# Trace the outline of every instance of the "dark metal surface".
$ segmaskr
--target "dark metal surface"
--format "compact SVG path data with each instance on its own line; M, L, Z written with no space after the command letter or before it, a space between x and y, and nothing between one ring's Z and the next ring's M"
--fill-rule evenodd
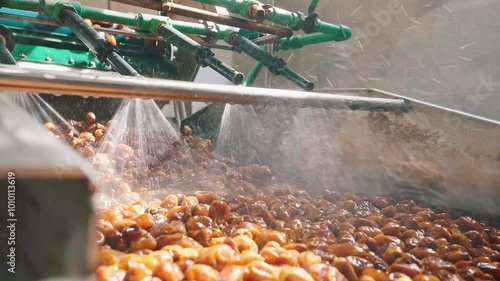
M103 32L111 34L116 34L123 35L129 37L136 38L140 38L154 40L164 40L160 37L155 36L138 31L133 32L124 30L109 28L103 27L93 26L94 29L99 32ZM63 26L56 21L42 18L36 18L25 16L16 15L5 13L0 13L0 18L24 21L33 23L49 25L54 26Z

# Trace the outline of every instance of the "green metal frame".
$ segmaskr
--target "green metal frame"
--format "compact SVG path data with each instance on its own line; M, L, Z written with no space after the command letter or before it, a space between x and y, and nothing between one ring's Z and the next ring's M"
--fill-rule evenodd
M159 24L166 24L171 25L180 32L198 35L204 35L209 36L214 35L216 40L222 39L226 36L225 32L233 31L239 31L239 29L232 28L228 26L220 25L216 25L216 30L212 30L205 25L200 23L195 23L172 20L170 18L162 16L145 14L132 14L84 6L79 3L74 1L70 2L47 1L43 2L38 0L5 0L4 6L13 9L34 11L35 12L41 12L43 15L51 17L60 22L59 16L62 10L67 9L71 9L76 12L82 17L94 20L112 22L136 27L141 30L150 32L156 34L155 28Z
M91 52L86 51L62 49L44 46L30 45L29 44L17 43L12 53L15 59L19 61L35 62L40 63L49 63L79 68L83 68L107 71L111 69L97 60ZM124 58L132 67L142 74L152 77L165 78L175 78L175 67L166 60L160 60L156 57L131 56L125 55Z
M292 12L276 7L264 4L254 0L193 0L202 3L224 7L233 13L239 14L247 18L255 19L248 11L254 4L265 9L265 18L271 22L287 26L294 30L298 30L302 28L307 18L300 12ZM283 50L297 49L308 45L334 41L338 42L347 40L352 37L352 32L350 28L344 25L327 23L316 19L314 21L315 28L313 28L316 32L306 35L296 35L289 38L282 38L278 40L276 51ZM309 12L315 7L320 0L313 0L310 5Z
M271 22L286 26L294 30L299 30L303 28L307 19L303 13L299 12L291 12L280 8L265 4L255 0L193 0L195 1L216 6L220 6L225 7L229 11L250 19L259 19L249 13L254 5L263 9L265 19ZM349 27L342 25L337 25L315 20L314 24L314 28L315 33L307 36L294 36L288 39L286 38L281 39L282 47L278 48L283 50L300 48L307 45L321 43L331 41L341 41L348 40L351 36L352 32ZM315 8L320 0L313 0L309 7L309 14Z
M52 0L4 0L4 7L39 12L43 15L51 17L60 22L61 12L66 9L71 9L82 17L94 20L117 23L135 27L141 31L151 33L159 37L158 27L162 25L168 25L183 33L198 35L203 35L209 38L211 44L221 39L232 46L235 33L250 39L257 38L259 33L218 24L214 24L210 29L206 24L176 21L164 16L145 14L131 14L84 6L77 2L63 2ZM256 18L249 11L262 8L265 12L265 19L298 30L304 27L306 17L300 12L291 12L253 0L194 0L207 4L226 7L231 12L239 14L247 18ZM351 29L346 26L327 23L314 18L309 29L310 34L304 35L295 35L288 38L279 38L274 45L274 51L296 49L309 45L332 41L343 41L349 39L352 33ZM70 54L63 53L60 63L71 61ZM250 73L252 77L248 79L245 84L250 82L258 72L258 66ZM94 61L97 68L103 68L101 64ZM262 55L261 62L266 58ZM312 5L318 3L313 1ZM40 52L35 49L35 53ZM83 62L84 57L80 57Z
M16 39L16 43L12 53L16 60L21 61L60 65L82 69L111 70L109 67L100 62L76 36L67 27L27 22L20 19L19 20L0 18L0 25L7 27L12 31ZM121 53L126 61L134 67L137 71L143 75L151 77L174 79L179 79L177 69L173 63L162 54L158 54L154 48L144 46L143 38L133 38L127 39L122 35L117 35L116 37L118 44L117 48ZM34 12L28 12L20 10L14 10L6 8L1 8L0 12L23 17L46 20L49 19L41 16Z
M93 68L99 70L107 70L107 67L94 57L92 53L86 51L62 49L50 47L25 44L21 43L17 43L12 53L16 60L45 63L51 63L61 65L67 65L82 68Z
M278 39L278 43L275 47L276 51L283 50L298 49L308 45L316 44L333 41L337 41L336 42L348 40L352 36L352 32L350 28L346 26L342 25L336 25L319 21L318 19L318 31L319 32L305 35L295 35L288 38L282 38Z
M184 33L210 36L215 40L223 40L229 43L229 36L234 32L239 32L239 29L223 25L215 25L215 30L209 28L205 25L200 23L194 23L172 20L168 17L145 14L131 14L84 6L77 2L67 2L47 1L43 2L36 0L5 0L4 6L10 8L37 11L42 11L44 14L52 17L59 21L59 14L64 9L72 9L82 17L96 20L113 22L137 27L141 30L150 32L156 35L156 27L160 24L167 24ZM341 41L348 40L352 34L351 30L348 26L331 24L317 20L317 32L306 35L298 35L287 38L283 38L279 39L280 45L276 50L283 50L300 48L307 45L316 44L331 41ZM272 7L273 12L267 13L267 19L274 22L290 26L298 25L297 13L287 11L276 7ZM232 7L231 11L235 10L239 11L243 7L248 7L256 4L263 5L259 2L251 0L198 0L196 1L214 5L221 5L227 7ZM252 33L252 37L257 35Z

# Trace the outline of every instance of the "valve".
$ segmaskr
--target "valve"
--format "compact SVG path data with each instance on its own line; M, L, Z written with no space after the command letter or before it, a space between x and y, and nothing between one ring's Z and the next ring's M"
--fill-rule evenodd
M307 34L309 34L314 33L319 31L320 25L318 17L319 15L315 12L313 12L306 17L302 26L302 30Z
M85 23L83 18L71 8L64 8L60 14L60 21L71 29L75 34L92 52L101 62L108 63L120 74L130 76L140 76L137 71L130 66L117 52L114 46L109 42L94 29Z
M257 61L263 64L272 73L276 75L281 75L283 76L297 85L307 91L312 91L314 87L314 83L310 81L296 72L287 67L286 62L281 58L273 55L267 52L251 41L235 32L230 37L230 44L234 45L238 50L242 51Z
M156 28L158 34L180 49L185 51L196 58L196 62L201 66L204 67L208 66L229 80L234 84L238 85L243 82L244 76L242 73L235 70L215 57L213 52L207 47L201 45L196 42L170 25L161 23Z

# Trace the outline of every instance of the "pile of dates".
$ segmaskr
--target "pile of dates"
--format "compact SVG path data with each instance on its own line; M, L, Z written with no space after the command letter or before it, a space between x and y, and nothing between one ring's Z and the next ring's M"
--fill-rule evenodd
M133 165L122 171L115 171L106 181L117 194L128 194L123 200L97 210L97 242L99 246L99 265L96 271L97 280L133 281L202 280L255 281L259 280L316 281L377 281L500 280L500 230L467 216L458 216L443 208L436 210L406 198L377 197L329 191L317 196L311 196L300 187L293 189L281 184L273 177L269 168L256 165L240 166L229 160L213 154L211 142L194 136L189 128L185 127L178 144L172 146L159 164L150 168L149 174L137 171ZM136 150L125 144L110 144L103 141L107 129L113 121L99 123L93 113L88 113L83 121L59 125L48 123L44 126L54 135L65 140L97 166L109 160L98 156L97 147L112 146L119 157L112 158L113 162L128 161L136 156ZM185 187L181 193L173 192L154 199L145 198L142 185L151 178L158 179L164 185L175 182Z
M219 195L215 193L199 191L189 195L171 194L162 200L140 201L129 204L120 204L97 211L98 242L100 246L100 259L96 275L98 280L285 280L342 280L357 281L412 280L416 281L459 280L500 280L500 230L484 225L467 216L454 219L445 212L436 212L407 199L397 202L385 197L368 198L364 196L326 191L322 196L312 197L303 191L296 191L286 188L277 188L271 192L256 191L246 195Z

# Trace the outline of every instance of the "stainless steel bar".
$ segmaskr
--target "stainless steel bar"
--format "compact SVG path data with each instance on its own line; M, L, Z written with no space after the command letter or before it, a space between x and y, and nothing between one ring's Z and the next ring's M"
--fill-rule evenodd
M181 114L179 108L179 103L178 101L174 101L173 104L174 112L177 128L180 128L182 119Z
M234 48L235 47L229 46L218 44L204 44L202 41L200 44L208 47L212 49L217 49L236 52L238 51Z
M181 116L183 120L188 117L187 114L185 102L180 102L180 116ZM180 124L179 125L180 127Z
M297 91L224 85L206 84L169 80L123 77L125 76L112 77L45 70L24 69L19 67L5 65L0 70L0 90L25 91L36 93L45 93L102 97L154 99L172 101L198 101L210 103L223 103L244 104L281 105L295 107L303 107L379 111L405 111L409 105L402 99L394 99L372 98L316 93Z
M373 88L369 88L367 92L372 92L381 95L393 98L403 98L409 102L415 105L420 105L431 108L435 110L457 115L461 116L461 117L473 119L497 125L500 125L500 121L491 119L476 115L461 111L456 110L454 109L448 108L420 100L402 96L397 94L382 90Z
M267 35L260 37L256 39L250 40L254 43L258 45L261 45L270 43L274 43L276 41L277 37L273 35Z

